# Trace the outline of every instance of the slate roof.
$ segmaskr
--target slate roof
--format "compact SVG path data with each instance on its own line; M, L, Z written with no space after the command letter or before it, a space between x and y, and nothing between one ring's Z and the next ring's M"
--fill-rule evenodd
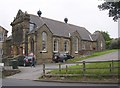
M43 17L39 17L35 15L31 15L30 13L30 21L31 23L35 23L37 26L37 28L41 28L40 27L45 24L49 27L50 31L54 34L52 35L64 36L65 37L69 37L69 33L72 33L76 31L77 30L80 35L80 37L84 40L86 40L93 41L91 40L92 36L91 38L91 33L83 27L80 27L75 25L62 22L47 18ZM38 29L34 29L34 30L30 32L33 32Z
M9 36L9 38L8 36L6 40L11 40L12 39L12 35Z
M94 42L95 41L98 39L98 38L100 34L100 32L93 32L95 33L91 35Z
M1 26L0 27L0 28L6 31L7 33L8 31L6 29Z

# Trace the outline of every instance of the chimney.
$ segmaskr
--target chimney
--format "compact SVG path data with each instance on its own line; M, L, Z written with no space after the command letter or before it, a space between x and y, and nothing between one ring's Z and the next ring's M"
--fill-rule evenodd
M42 12L39 10L37 13L40 18L42 13Z
M68 18L65 18L64 21L66 24L68 22Z

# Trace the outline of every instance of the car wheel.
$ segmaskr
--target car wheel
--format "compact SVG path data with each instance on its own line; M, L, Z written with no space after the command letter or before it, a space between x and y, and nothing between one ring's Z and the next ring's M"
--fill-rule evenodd
M24 67L26 66L25 62L24 65L23 63Z
M58 61L55 61L55 63L58 63Z

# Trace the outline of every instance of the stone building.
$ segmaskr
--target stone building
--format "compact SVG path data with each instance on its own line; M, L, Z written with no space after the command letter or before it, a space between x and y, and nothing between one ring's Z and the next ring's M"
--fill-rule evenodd
M64 22L62 22L55 20L43 17L41 17L41 11L38 11L38 16L30 14L26 13L28 12L23 12L20 10L19 10L16 16L11 24L12 28L12 47L11 45L12 54L13 56L22 55L27 55L32 52L36 55L37 61L38 63L47 62L52 60L53 53L64 52L68 53L74 56L86 53L86 52L93 51L100 51L105 49L105 41L103 37L100 32L96 32L93 34L90 33L86 28L78 26L71 24L68 23L68 19L66 18L65 17ZM83 52L84 50L84 53Z
M4 57L3 56L3 46L5 39L6 41L8 31L4 28L0 26L0 58Z
M3 48L3 59L12 58L13 58L12 47L13 46L12 41L12 36L11 36L7 37L8 38L4 41Z

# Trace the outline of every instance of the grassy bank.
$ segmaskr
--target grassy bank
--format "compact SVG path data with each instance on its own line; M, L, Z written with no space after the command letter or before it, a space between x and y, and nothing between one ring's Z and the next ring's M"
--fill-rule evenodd
M97 76L100 74L104 74L102 75L107 74L105 75L109 74L107 75L112 74L118 74L119 73L120 75L120 70L119 72L120 69L115 69L110 71L110 69L105 69L103 68L107 68L111 65L109 64L113 64L110 62L105 62L103 63L96 63L86 64L86 67L87 71L86 69L85 74L95 74ZM83 65L79 64L76 65L68 67L68 69L75 69L77 70L68 70L67 73L68 74L83 74L83 71L79 68L83 68ZM66 69L63 69L63 71L62 69L60 73L59 70L54 70L50 72L53 74L66 74ZM120 64L120 62L115 62L113 63L114 67L118 67ZM91 69L94 68L96 69ZM102 68L104 69L101 69Z
M112 62L103 62L105 63L101 62L103 63L96 63L86 64L86 68L98 68L96 69L86 69L86 72L85 70L84 74L87 74L87 76L82 76L84 75L78 76L49 76L45 77L45 79L52 80L67 80L71 81L69 80L74 81L72 80L77 81L109 81L118 82L119 78L120 70L119 72L120 68L109 70L111 69L98 69L101 68L108 68ZM48 73L50 74L54 74L52 75L57 74L64 74L62 75L67 74L74 74L72 75L77 74L83 74L83 71L83 70L79 68L83 68L83 65L81 64L76 64L78 65L70 66L69 66L67 71L66 73L66 69L62 69L61 71L57 70L53 70L50 72ZM120 64L120 62L114 62L113 65L114 67L118 67ZM117 74L113 76L110 75L113 74ZM94 73L94 76L89 76L92 75L93 75Z
M61 70L53 70L47 73L52 75L50 76L46 76L44 77L43 75L42 79L53 80L64 80L64 81L66 80L71 81L75 80L76 81L102 81L100 82L105 81L118 82L119 79L118 78L119 75L118 74L120 74L120 67L119 69L117 68L118 69L113 68L115 69L110 68L112 69L108 68L111 66L115 67L119 67L120 66L120 62L102 62L98 63L90 63L85 65L86 70L83 73L83 64L78 64L71 66L66 67L68 68L66 71L66 68L62 68ZM81 57L83 58L78 57L73 59L68 60L67 62L74 62L89 58L90 58L102 55L114 52L116 52L119 50L105 50L107 51L97 52L96 52L89 56ZM63 76L66 75L67 74L74 75L74 74L78 74L79 76ZM56 75L60 75L58 74L64 75L62 76L54 76ZM114 76L110 74L117 74L115 75ZM86 76L83 74L87 74ZM94 74L94 76L90 76L92 75ZM106 68L108 69L105 69Z
M74 62L82 60L89 58L90 58L103 55L106 54L118 51L119 50L105 50L107 51L96 52L88 56L80 57L81 56L77 57L75 57L74 59L70 59L66 62Z

